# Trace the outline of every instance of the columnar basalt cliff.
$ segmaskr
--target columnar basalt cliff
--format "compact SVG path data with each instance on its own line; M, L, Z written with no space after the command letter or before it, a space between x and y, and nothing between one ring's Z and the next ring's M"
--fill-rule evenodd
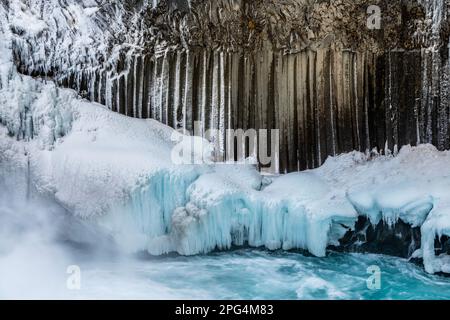
M19 28L13 29L15 60L19 71L30 75L51 78L61 85L75 89L86 98L104 104L110 109L132 117L153 118L173 127L192 130L195 121L202 121L204 130L218 128L224 137L226 128L243 129L280 129L280 172L301 170L320 166L327 156L354 150L393 150L405 144L432 143L442 150L450 148L449 61L449 44L450 26L448 16L449 0L383 1L369 0L190 0L137 1L65 0L58 1L22 0L22 7L9 7L8 1L2 1L14 20L21 14L35 17L44 24L33 35ZM368 28L368 7L376 4L381 10L381 29ZM226 150L226 139L220 139L220 150ZM21 138L26 138L25 129L31 123L24 123Z

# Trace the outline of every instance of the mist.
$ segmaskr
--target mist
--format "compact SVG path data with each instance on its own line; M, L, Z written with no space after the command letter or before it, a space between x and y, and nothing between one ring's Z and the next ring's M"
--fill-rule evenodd
M0 186L0 299L59 299L72 298L78 294L71 283L75 270L85 263L109 259L121 260L121 254L116 250L113 242L87 221L82 221L75 218L56 202L33 193L33 196L24 196L21 188L17 184L13 186L3 183Z

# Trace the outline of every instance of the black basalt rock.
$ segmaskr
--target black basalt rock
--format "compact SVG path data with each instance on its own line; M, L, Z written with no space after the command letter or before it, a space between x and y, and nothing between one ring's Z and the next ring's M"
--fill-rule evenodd
M390 255L405 258L410 258L413 253L421 247L421 235L419 226L414 228L408 224L400 220L396 224L392 226L383 221L374 226L367 217L359 217L354 231L348 231L344 237L340 241L340 246L331 248L338 251L347 252L374 253Z

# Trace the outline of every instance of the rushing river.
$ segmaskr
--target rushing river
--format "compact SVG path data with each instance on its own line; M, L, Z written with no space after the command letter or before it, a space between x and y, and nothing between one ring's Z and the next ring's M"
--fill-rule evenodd
M177 256L152 259L130 259L98 263L85 262L80 265L82 273L81 290L69 292L67 297L75 298L150 299L450 299L450 279L426 274L423 269L402 259L377 255L330 253L330 257L322 259L310 257L295 253L272 252L253 250L240 250L232 252L211 254L206 256L186 257ZM381 272L379 290L367 270L376 265Z
M82 228L74 228L72 222L59 221L59 208L53 216L50 204L14 205L0 200L0 299L29 298L86 299L450 299L450 278L428 275L421 267L402 259L380 255L331 253L325 258L309 257L298 253L274 252L252 249L245 249L192 257L174 256L156 257L123 255L111 250L109 243L90 239L94 246L73 245L73 238L87 239L88 235ZM374 275L367 272L379 269L379 289ZM73 229L69 234L61 234L61 230Z

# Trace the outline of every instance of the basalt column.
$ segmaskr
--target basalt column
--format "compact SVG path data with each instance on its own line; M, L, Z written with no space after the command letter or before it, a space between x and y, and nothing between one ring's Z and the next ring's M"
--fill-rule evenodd
M91 99L104 103L112 110L134 117L155 119L175 128L193 131L195 121L202 125L203 133L209 129L218 129L225 138L225 129L280 129L280 168L282 172L308 169L320 166L328 156L354 150L365 151L374 148L394 150L395 146L425 142L435 143L443 148L448 148L448 110L440 108L439 97L433 96L432 80L433 70L429 68L411 68L411 66L425 64L431 59L430 54L420 51L393 51L381 56L372 53L330 49L306 50L292 54L267 50L258 52L229 52L199 49L170 51L158 56L131 56L128 61L130 72L101 85L100 76L95 73L90 75L95 78L80 83L99 83L91 88ZM224 138L220 150L227 150ZM110 92L104 99L101 90ZM430 86L422 86L423 81L430 82Z
M124 8L127 28L110 38L110 49L95 59L96 64L83 61L65 61L71 68L55 67L43 75L38 61L26 64L32 54L16 53L19 71L30 75L52 77L61 85L73 88L86 98L104 104L112 110L133 117L155 119L175 128L193 131L195 122L201 123L201 135L212 129L219 130L217 160L224 160L227 148L226 129L279 129L279 171L283 173L321 166L328 156L355 150L393 152L405 144L431 143L442 149L450 149L450 132L449 79L450 73L448 41L449 40L448 0L387 1L347 0L281 0L164 0L151 4L139 1ZM380 28L368 28L368 7L376 4L382 19ZM97 18L107 29L108 11Z

